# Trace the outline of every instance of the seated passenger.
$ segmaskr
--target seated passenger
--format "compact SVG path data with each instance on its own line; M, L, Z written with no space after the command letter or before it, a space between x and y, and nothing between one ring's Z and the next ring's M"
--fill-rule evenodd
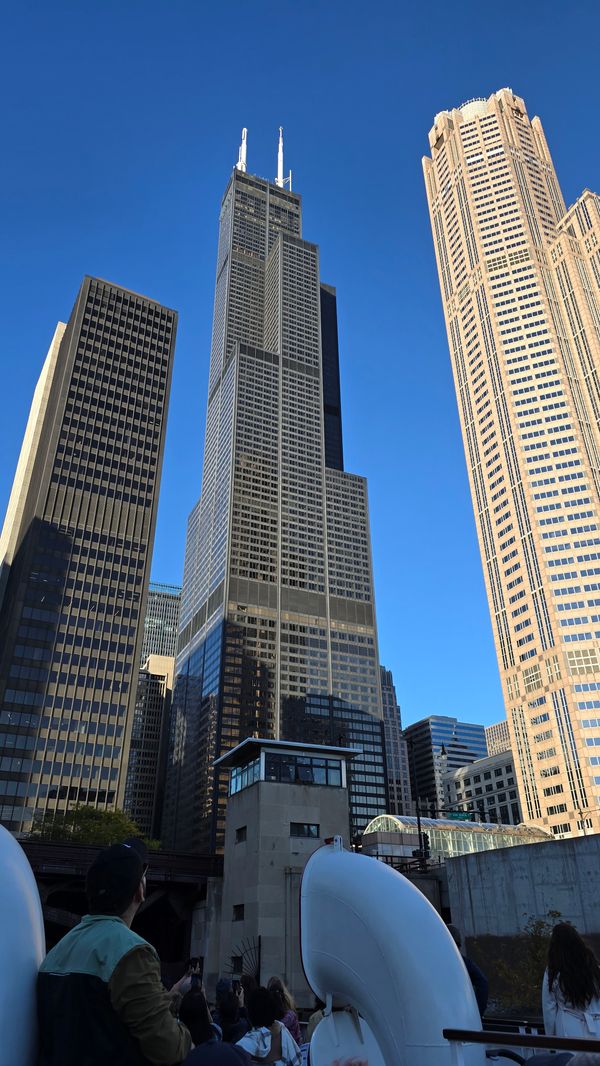
M249 994L246 1006L252 1029L235 1045L247 1051L253 1059L277 1066L302 1066L302 1057L298 1045L286 1027L277 1019L280 1012L280 1005L266 988L259 988Z
M545 1034L563 1037L600 1038L600 967L594 955L584 942L574 927L566 923L559 923L553 929L549 947L547 968L544 974L542 990L542 1003Z
M154 948L131 930L130 926L139 907L145 898L147 855L141 842L132 841L103 849L88 870L86 888L90 912L46 956L38 976L38 1011L40 1050L39 1066L156 1066L174 1066L182 1062L191 1046L190 1033L171 1013L172 996L162 986L159 959Z
M479 967L469 958L462 952L462 936L460 930L454 925L449 923L447 926L448 930L451 934L460 953L472 983L481 1018L483 1018L487 1005L488 999L488 980Z
M221 1042L221 1028L213 1022L209 1008L202 988L196 986L184 995L179 1010L179 1018L191 1033L192 1040L195 1047L205 1044Z
M297 1044L302 1043L300 1028L297 1015L295 1011L295 1004L291 995L279 977L272 976L267 983L267 989L273 994L276 1001L279 1005L281 1013L278 1017L290 1032Z

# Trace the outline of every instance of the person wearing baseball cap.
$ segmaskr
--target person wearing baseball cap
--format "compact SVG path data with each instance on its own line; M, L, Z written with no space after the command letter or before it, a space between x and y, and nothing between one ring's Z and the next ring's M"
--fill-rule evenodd
M131 930L131 923L145 897L148 856L144 843L136 838L102 849L89 868L86 881L89 912L46 956L38 976L38 1011L41 1066L159 1066L175 1066L184 1060L191 1047L191 1033L171 1014L171 996L162 987L158 955L151 945Z

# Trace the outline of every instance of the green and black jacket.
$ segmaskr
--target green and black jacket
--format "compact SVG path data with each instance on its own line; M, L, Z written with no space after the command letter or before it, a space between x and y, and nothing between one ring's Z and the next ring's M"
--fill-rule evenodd
M183 1061L191 1047L191 1035L171 1014L171 998L162 986L158 956L152 947L116 916L88 915L46 955L38 976L38 1009L40 1044L40 1066L175 1066Z

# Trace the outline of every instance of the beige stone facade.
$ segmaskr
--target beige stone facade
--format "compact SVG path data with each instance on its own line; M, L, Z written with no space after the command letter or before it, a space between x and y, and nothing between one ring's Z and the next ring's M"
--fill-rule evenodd
M476 100L437 115L429 137L432 158L424 158L425 181L474 510L524 819L549 827L558 838L600 829L600 294L600 200L587 190L567 213L539 118L529 119L524 101L505 88L485 100Z
M485 736L489 756L500 754L511 750L511 743L507 719L502 720L485 727Z

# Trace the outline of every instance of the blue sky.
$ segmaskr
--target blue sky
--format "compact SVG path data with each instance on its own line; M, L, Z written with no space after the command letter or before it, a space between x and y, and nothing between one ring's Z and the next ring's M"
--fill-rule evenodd
M541 116L567 204L586 186L600 189L596 70L600 9L594 1L529 0L518 9L468 2L419 5L383 0L369 7L354 0L233 0L221 6L190 0L25 0L4 7L0 75L3 115L0 197L3 207L1 278L3 412L0 421L0 513L7 502L32 393L57 319L67 318L83 274L96 274L158 299L180 311L180 322L152 577L172 584L181 580L186 517L199 495L219 204L244 126L249 127L249 170L270 178L275 174L277 128L285 127L286 161L304 201L304 237L320 244L322 278L338 287L346 469L368 476L381 660L393 671L405 723L435 712L486 722L498 720L503 710L459 428L420 163L435 112L508 85L525 98L530 113Z

